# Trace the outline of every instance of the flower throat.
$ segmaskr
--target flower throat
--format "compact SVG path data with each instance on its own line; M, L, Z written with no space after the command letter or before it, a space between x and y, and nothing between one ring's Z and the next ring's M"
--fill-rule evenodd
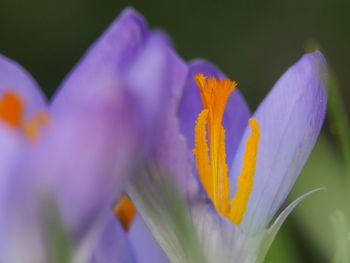
M201 74L197 74L194 78L200 90L200 94L204 108L200 113L197 119L195 129L195 147L193 151L195 156L198 173L203 186L212 202L218 212L229 219L235 224L241 224L253 186L253 180L255 172L260 134L260 130L257 120L253 119L249 120L251 134L247 141L243 161L241 175L238 177L237 188L234 198L230 201L230 195L228 171L226 160L225 130L222 125L222 121L228 98L236 87L236 82L225 79L218 80L212 76L208 78Z

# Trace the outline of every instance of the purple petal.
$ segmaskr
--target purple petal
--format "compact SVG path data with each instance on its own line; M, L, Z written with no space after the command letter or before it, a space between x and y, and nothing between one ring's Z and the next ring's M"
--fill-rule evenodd
M153 237L150 231L143 221L140 216L137 215L132 223L131 227L129 231L128 236L132 249L137 260L137 262L144 263L150 263L155 262L160 263L164 262L165 263L169 261L160 247Z
M15 132L11 128L4 124L0 123L0 161L1 159L0 166L0 196L3 192L5 186L6 189L6 180L13 175L13 169L17 166L17 162L20 155L26 146L27 142L19 133Z
M173 88L174 77L179 78L179 82L183 81L181 75L184 67L178 58L176 58L169 46L169 42L167 36L160 32L158 32L151 35L139 55L135 60L125 77L125 87L128 93L135 101L135 102L140 108L146 129L152 131L152 134L145 134L145 139L151 135L155 136L154 131L158 129L159 122L163 114L163 110L167 105L170 90Z
M239 226L232 224L232 222L226 218L219 215L211 202L199 198L196 203L191 203L191 218L194 223L193 227L197 234L201 250L205 254L204 258L208 260L207 262L226 262L224 263L239 262L245 263L252 262L256 262L259 247L266 232L262 231L249 235L248 235L242 231Z
M105 225L102 230L99 237L97 237L97 241L92 251L92 255L90 260L87 261L90 263L104 263L108 262L111 263L124 262L122 263L143 262L135 260L132 250L128 241L127 233L126 233L113 213L110 213Z
M38 110L46 109L46 99L44 95L35 81L26 70L21 67L20 65L8 58L0 54L0 97L4 91L12 90L17 93L24 99L26 108L25 109L25 117L29 118L33 116Z
M44 239L42 232L43 225L40 219L40 214L39 204L34 197L36 193L35 183L32 179L32 174L20 171L23 167L24 161L26 156L30 156L25 153L30 153L30 148L27 148L28 144L20 143L19 137L13 138L14 133L11 133L9 137L4 138L3 130L0 128L0 142L8 151L2 150L0 156L2 160L0 167L1 176L0 183L0 230L1 234L0 239L0 262L17 262L42 263L46 262L46 249ZM4 143L3 139L6 139L6 143Z
M177 114L178 107L183 90L185 79L187 75L187 65L169 49L169 59L168 64L169 70L168 75L168 81L169 93L165 97L166 104L162 112L163 116L161 121L160 134L155 134L156 140L151 155L152 162L156 165L156 169L161 173L165 173L171 175L171 181L175 182L177 186L183 193L192 194L198 190L192 171L190 151L187 146L186 140L180 130L180 123Z
M87 230L101 219L112 204L115 197L119 195L130 172L131 166L136 164L134 160L138 158L136 151L137 147L141 142L142 129L138 126L139 120L130 101L125 100L123 105L115 105L114 101L107 101L94 105L89 105L84 109L80 108L61 118L56 118L46 136L42 141L30 162L27 173L34 173L43 189L51 188L56 198L64 220L74 237L79 238L86 234Z
M271 219L283 203L307 159L314 145L320 131L325 115L327 98L325 89L326 81L326 62L321 52L315 52L304 56L281 77L256 111L253 116L259 123L261 134L258 153L258 158L254 180L254 185L242 224L243 228L248 231L254 231L258 228L266 225ZM241 161L244 153L246 140L250 134L249 128L247 128L233 165L232 177L236 182L241 170Z
M98 61L101 65L102 69L111 79L110 86L103 82L105 78L96 81L102 81L101 86L94 88L95 92L100 91L105 95L90 96L83 94L68 106L69 112L65 111L64 107L70 103L64 99L53 105L54 121L59 123L52 131L48 143L42 150L41 158L47 158L47 169L53 170L54 185L57 189L58 201L68 225L76 236L82 235L89 225L98 220L100 216L123 187L125 179L129 174L131 166L136 167L140 156L144 151L145 146L150 145L150 136L154 136L161 111L159 107L165 103L162 94L168 92L180 76L181 71L184 67L174 55L168 46L168 39L161 34L152 34L145 42L143 48L139 50L138 55L129 66L127 70L122 69L123 75L104 67L103 61L107 59L107 54ZM97 116L88 111L92 108L102 108ZM85 66L81 66L71 77L74 80L79 72L83 70ZM97 45L101 53L106 46L101 45L103 38ZM77 118L71 117L73 110L81 113ZM131 15L127 12L119 21L123 21ZM89 52L93 59L98 52ZM65 114L56 114L62 109ZM79 156L78 163L75 156ZM102 76L106 77L102 71Z
M42 204L48 202L58 206L59 211L67 229L74 239L74 245L80 245L86 237L91 237L103 222L115 199L123 188L128 176L139 158L137 151L143 139L143 129L139 128L140 115L132 101L126 99L122 105L116 105L114 101L99 101L93 104L72 108L69 114L56 117L47 131L36 144L27 144L21 155L15 159L12 171L5 170L9 178L5 183L0 185L0 230L2 234L0 241L0 251L4 250L7 254L1 254L5 259L15 257L20 259L24 257L28 258L28 262L49 262L45 259L46 243L42 240L46 237L43 233ZM17 252L23 250L23 254ZM6 190L4 195L2 189Z
M203 105L201 101L199 89L196 84L193 78L196 75L200 73L209 77L213 76L219 79L225 77L221 71L216 67L208 62L201 60L195 60L189 64L189 70L179 108L179 115L181 126L181 130L186 137L188 146L191 150L194 148L194 131L195 123L199 113L203 110ZM232 162L234 155L238 148L238 146L250 116L250 112L247 104L237 88L230 97L228 101L223 120L223 125L226 130L226 150L228 163Z
M137 12L129 8L124 10L117 20L113 22L107 30L89 49L83 58L65 80L53 99L51 107L55 114L70 108L71 105L80 100L92 101L97 97L119 97L123 83L124 75L133 61L137 56L144 45L147 38L147 26L143 19Z

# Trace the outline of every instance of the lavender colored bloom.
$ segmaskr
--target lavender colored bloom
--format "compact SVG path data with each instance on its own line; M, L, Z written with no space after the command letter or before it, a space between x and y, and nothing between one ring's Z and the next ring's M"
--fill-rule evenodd
M98 242L100 236L104 234L105 226L113 224L110 214L115 201L121 194L125 184L134 169L139 163L151 143L154 132L159 125L161 108L168 102L164 98L173 75L172 56L167 38L161 33L149 31L142 17L130 9L126 9L99 39L92 45L83 58L64 81L52 101L48 103L32 77L16 63L4 56L0 56L0 136L2 161L0 165L1 176L0 185L0 262L87 262L95 251L102 247L107 251L109 245ZM105 254L102 262L120 262L113 252ZM117 234L113 242L123 243L122 235Z
M184 85L177 86L173 93L181 95L171 97L171 102L166 110L163 131L154 147L150 162L145 169L139 172L142 179L134 180L128 190L139 211L149 226L152 232L172 262L228 262L257 263L262 262L269 247L281 225L292 210L307 194L297 199L280 213L277 214L306 161L316 141L324 119L327 101L325 88L327 73L327 67L323 55L318 51L304 56L283 74L252 116L246 103L233 82L213 78L224 78L223 74L214 66L204 61L194 61L187 65L187 76ZM169 190L169 184L178 191L183 202L183 207L173 212L171 204L166 202ZM169 219L177 216L180 212L184 214L184 219ZM182 222L180 228L189 230L187 234L179 232L179 222ZM199 89L195 86L194 76ZM226 104L228 98L226 110L222 117ZM186 242L191 237L192 242Z

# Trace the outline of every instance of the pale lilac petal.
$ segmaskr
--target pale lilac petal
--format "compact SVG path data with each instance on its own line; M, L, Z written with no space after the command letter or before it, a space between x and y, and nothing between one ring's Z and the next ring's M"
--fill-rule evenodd
M150 145L149 138L157 128L162 113L160 109L165 107L172 80L173 60L169 47L169 39L165 34L158 32L148 33L146 24L141 16L132 9L126 9L120 16L90 49L82 60L70 74L56 94L51 105L51 113L54 117L65 113L69 114L70 110L82 104L95 103L99 100L109 99L114 100L116 104L121 104L126 99L130 99L140 112L140 125L144 127L145 144Z
M169 175L172 182L176 183L177 187L184 193L191 195L199 189L192 172L191 159L191 153L187 145L185 136L183 136L180 130L180 123L177 112L183 90L184 84L187 74L187 66L173 51L169 49L169 57L168 66L170 70L168 72L168 85L169 89L166 97L169 98L161 111L162 113L161 125L159 134L153 134L156 136L150 157L158 173L165 173Z
M232 224L232 222L226 218L219 215L209 200L203 200L200 196L197 201L192 203L190 208L193 227L196 232L202 253L204 253L204 258L209 262L232 263L232 262L247 263L255 262L258 255L258 249L266 232L262 231L249 235L248 235L241 230L239 226Z
M169 261L160 247L153 237L150 231L138 214L134 219L128 233L128 238L134 254L138 262L143 263L151 263L155 262L160 263L165 263L169 262Z
M68 231L72 234L75 244L79 244L90 233L95 231L104 220L113 202L123 188L133 168L138 166L149 136L155 132L156 127L152 127L150 121L156 119L154 115L161 113L155 105L149 113L145 112L146 108L140 102L143 98L142 93L148 93L144 103L149 103L150 100L161 105L157 100L163 99L156 94L148 94L154 92L169 92L168 87L173 87L174 80L170 77L176 68L173 64L174 55L168 46L167 40L160 34L155 34L149 38L134 65L130 67L130 78L135 68L139 69L132 82L125 84L126 90L123 89L119 101L112 97L97 96L94 100L78 101L71 104L65 114L54 114L49 127L36 144L30 144L37 149L26 156L22 160L17 173L19 177L30 183L17 185L22 179L14 179L8 192L12 207L21 207L25 205L33 214L33 220L40 218L40 213L32 204L40 203L43 196L49 200L54 199L57 203L59 211ZM26 209L22 209L13 212L14 218L25 218L21 212L25 213ZM27 226L24 222L15 222L16 229L21 229ZM24 196L30 205L26 202L20 203ZM17 194L17 189L23 189L27 189ZM40 231L35 228L36 233L41 237ZM146 57L154 59L145 61ZM147 81L141 83L142 78ZM144 116L149 117L146 122Z
M132 249L128 241L128 236L116 217L113 213L110 213L105 225L99 235L96 239L96 243L92 249L92 255L90 260L87 261L90 263L130 263L143 262L136 260L133 254Z
M4 91L12 90L22 97L25 103L25 117L32 117L38 110L46 109L46 99L44 95L35 81L30 75L27 71L18 64L12 60L0 54L0 95L1 97Z
M3 193L4 187L6 188L6 180L12 175L14 167L16 167L19 155L21 154L24 149L26 142L22 136L15 132L11 128L4 124L0 123L0 161L1 159L0 166L0 194Z
M28 198L32 195L31 182L27 180L32 177L22 177L19 170L23 167L23 163L26 159L25 156L31 149L32 144L19 132L11 128L4 123L0 123L0 186L0 262L15 262L42 263L46 262L43 238L41 231L41 223L36 213L39 213L37 204L33 202L33 198ZM42 110L46 108L46 99L33 78L19 65L15 62L1 55L0 56L0 97L5 92L10 91L14 92L22 98L25 105L24 118L32 118L38 110Z
M158 136L153 132L159 129L159 122L161 121L163 114L163 110L171 99L169 94L173 88L174 79L179 78L178 83L182 81L182 71L185 69L181 61L175 56L169 46L169 42L167 36L161 32L156 32L149 37L144 47L137 57L125 76L125 89L139 107L142 115L143 125L145 125L145 138ZM147 133L148 130L152 133Z
M9 177L0 188L0 230L2 234L0 238L0 251L6 251L0 254L0 259L5 258L4 262L28 262L32 263L51 262L47 257L48 250L54 243L52 232L52 228L47 229L47 224L53 222L46 222L45 216L58 209L59 215L54 219L63 224L65 229L73 239L71 243L78 247L88 237L94 236L101 223L105 222L106 215L122 189L133 165L138 165L133 159L137 159L136 146L140 143L142 132L138 125L138 116L133 110L132 102L126 100L124 105L115 106L114 101L108 101L95 105L86 105L86 109L79 107L65 116L56 119L37 142L27 142L21 153L16 159L12 170L5 175Z
M124 75L144 45L147 38L147 26L141 15L132 9L128 8L114 21L104 34L92 45L82 59L64 81L62 85L54 96L51 107L52 111L56 114L63 111L69 110L71 105L75 105L77 101L92 101L96 98L105 97L115 97L117 101L120 96L123 85Z
M40 210L40 203L34 198L38 193L36 192L35 183L31 174L21 172L30 150L24 143L20 145L14 153L13 150L6 152L6 157L2 160L6 161L5 168L1 165L1 170L2 174L0 182L0 233L0 262L16 262L43 263L47 262L46 257L46 250L43 232L44 225L43 220L40 219L40 215L43 215ZM16 142L17 146L19 141L17 136ZM8 146L8 142L2 145ZM1 134L4 131L0 129Z
M56 118L50 129L37 147L36 151L29 161L29 165L26 169L27 173L34 174L38 181L38 184L56 198L62 217L70 231L76 239L85 235L88 229L93 229L94 224L103 219L105 213L123 188L130 173L131 166L137 165L136 161L138 157L136 150L141 141L143 131L139 126L139 120L132 103L126 99L122 105L116 105L113 101L105 101L95 105L89 104L85 109L81 107L60 118Z
M194 131L195 123L199 113L203 110L203 105L201 101L199 89L196 84L193 78L196 75L200 73L209 77L213 76L219 79L222 78L226 78L222 72L215 66L203 60L196 60L189 63L189 70L178 111L181 125L181 130L186 137L189 149L194 149ZM228 163L231 163L234 155L238 148L238 146L250 116L250 111L243 97L237 88L229 98L223 120L223 125L226 130L226 150Z
M242 224L243 228L248 231L254 231L258 228L266 225L271 219L283 203L307 159L319 134L325 115L327 98L325 89L326 81L326 64L323 55L318 51L304 56L281 77L256 111L253 116L259 123L261 134L258 153L258 158L254 180L254 186ZM251 131L247 128L234 162L232 171L235 182L241 170L242 159L246 141Z
M133 168L138 166L146 144L150 145L150 135L155 133L156 127L152 127L151 123L161 111L154 104L151 112L144 112L147 110L141 102L143 98L145 103L149 103L149 100L160 105L161 96L148 93L168 92L173 86L175 76L173 74L179 67L173 60L177 59L169 48L167 40L161 35L155 34L146 41L145 46L134 63L130 68L130 76L135 68L139 69L132 82L124 83L125 88L118 91L120 96L117 100L115 96L97 96L92 100L77 100L69 106L69 111L62 111L66 114L58 114L54 107L51 127L40 141L35 153L28 161L27 173L35 174L39 185L56 198L60 211L69 231L73 234L75 241L84 237L89 230L94 230L93 226L103 221L103 217L115 198L119 195ZM137 82L138 78L144 78L145 82ZM153 59L143 60L153 55ZM144 99L143 94L147 94L148 98Z
M162 248L171 262L204 262L197 259L199 252L196 244L196 237L192 230L191 219L187 203L180 192L181 189L176 189L173 184L169 174L158 171L151 165L137 171L139 176L132 179L132 183L127 187L127 192L135 206L152 233L154 237Z

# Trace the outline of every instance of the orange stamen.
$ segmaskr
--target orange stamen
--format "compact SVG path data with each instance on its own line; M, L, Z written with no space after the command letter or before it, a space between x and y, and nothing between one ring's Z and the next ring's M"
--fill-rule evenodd
M24 133L28 138L32 140L36 140L42 127L48 124L49 120L48 114L44 111L40 111L30 120L24 119L24 108L25 104L21 96L13 91L6 91L0 99L0 120L4 121L8 125Z
M250 119L249 122L251 130L251 134L246 143L245 153L243 157L243 164L241 174L238 178L237 190L235 196L232 201L232 207L230 215L231 220L236 224L238 224L242 221L244 212L245 213L250 194L252 190L253 186L253 180L255 172L257 159L258 145L260 136L260 132L259 128L258 123L255 119Z
M19 128L22 122L23 114L24 104L20 96L19 96L15 93L11 91L8 91L3 94L2 98L0 98L0 119L2 120L9 125L15 128Z
M227 101L230 95L236 87L236 82L227 80L225 79L217 80L213 77L207 78L200 74L194 77L199 88L204 108L208 116L206 120L202 120L201 112L198 118L195 133L195 142L199 141L203 142L200 144L196 143L194 151L197 161L197 165L201 179L206 177L204 186L210 198L220 214L226 216L229 210L229 199L228 170L226 162L225 145L225 131L222 125L222 120ZM208 147L204 138L206 137L206 123L208 127L208 135L210 148L209 155L209 165L204 163L208 161L204 157L208 155ZM205 166L205 172L203 172L204 168Z
M228 166L226 162L225 137L225 130L222 125L222 121L228 98L236 86L236 82L223 79L207 78L201 74L194 77L194 78L200 90L200 94L203 102L204 110L200 113L196 122L195 131L195 147L193 151L196 160L196 164L200 179L209 197L220 214L230 219L233 223L238 224L241 222L252 189L259 137L259 129L257 121L253 119L249 120L252 130L252 134L247 143L242 172L239 181L236 197L230 203L229 190ZM209 140L209 147L207 141L207 136Z
M125 195L124 195L115 207L114 210L115 215L118 217L122 225L126 231L129 230L132 223L133 219L135 215L136 210L133 204L129 198Z

